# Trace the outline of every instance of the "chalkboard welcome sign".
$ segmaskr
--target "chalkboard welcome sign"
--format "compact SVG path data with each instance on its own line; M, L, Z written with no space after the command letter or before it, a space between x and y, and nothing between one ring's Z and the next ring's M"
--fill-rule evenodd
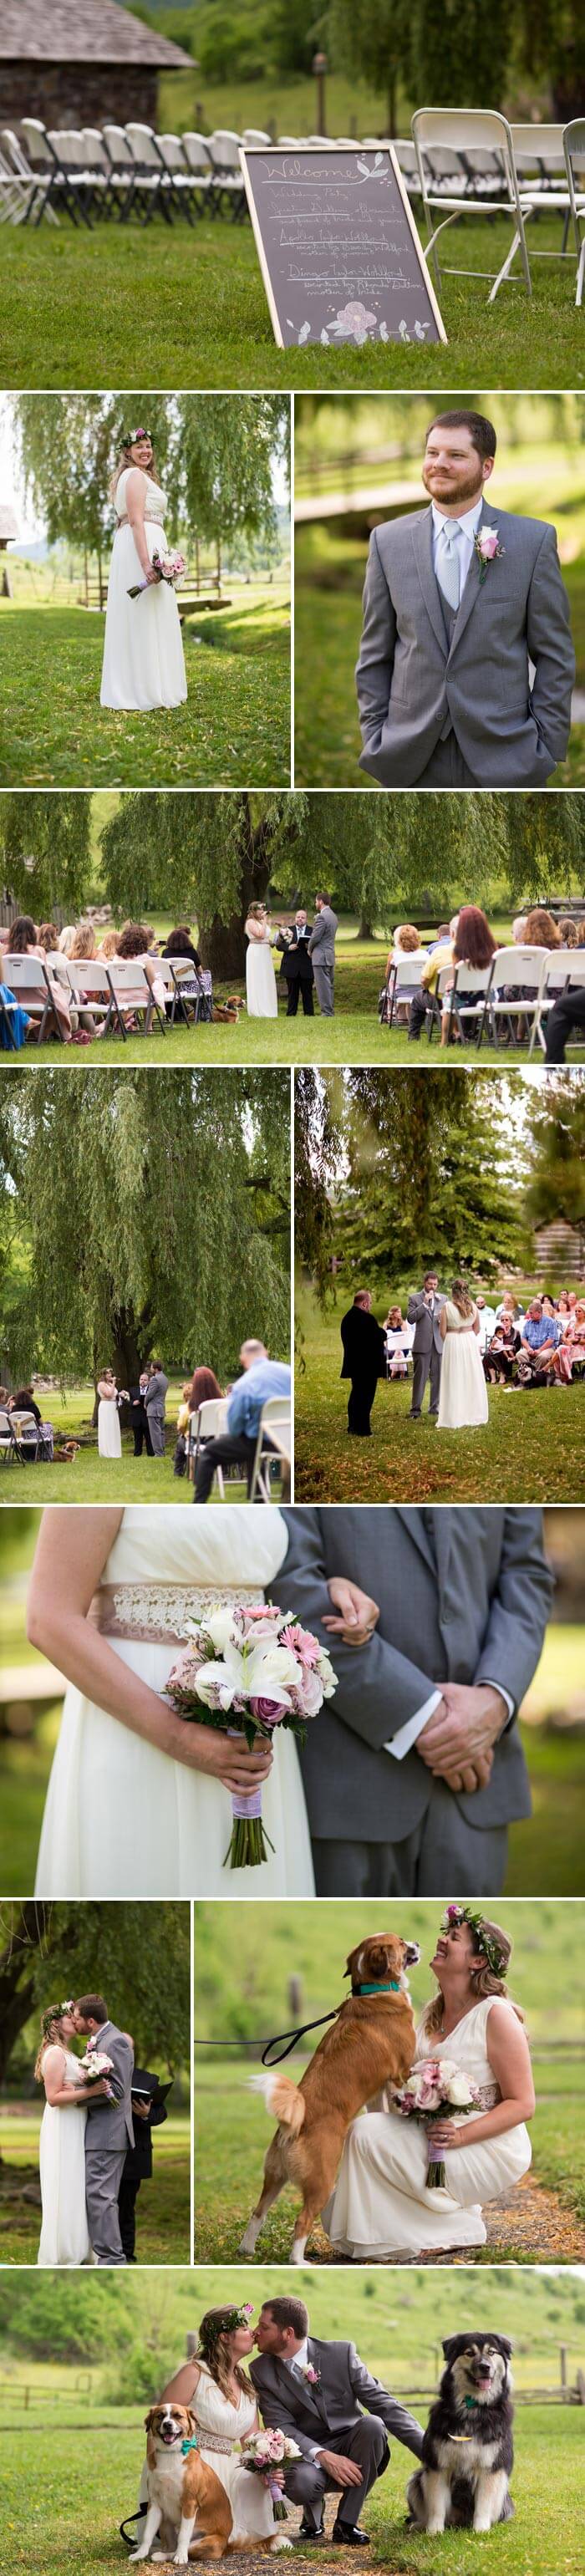
M280 347L308 344L361 347L374 342L420 345L447 339L395 153L389 148L259 149L239 151L246 193L276 341Z

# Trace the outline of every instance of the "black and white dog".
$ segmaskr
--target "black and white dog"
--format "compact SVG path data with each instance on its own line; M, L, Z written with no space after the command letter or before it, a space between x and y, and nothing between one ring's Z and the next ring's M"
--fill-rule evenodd
M413 2523L432 2534L442 2533L446 2526L460 2525L482 2533L514 2514L508 2484L513 2463L510 2340L496 2333L467 2333L449 2337L443 2343L446 2365L424 2435L421 2467L409 2482L408 2499Z

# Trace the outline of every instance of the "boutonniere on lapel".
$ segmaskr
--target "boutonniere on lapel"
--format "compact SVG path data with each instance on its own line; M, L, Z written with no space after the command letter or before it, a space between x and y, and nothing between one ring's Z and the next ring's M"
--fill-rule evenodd
M309 2362L302 2367L300 2374L302 2378L309 2387L316 2387L320 2385L320 2374L310 2362Z
M480 586L485 581L489 565L494 561L503 557L505 550L500 544L497 528L487 528L477 530L474 536L474 549L479 571Z

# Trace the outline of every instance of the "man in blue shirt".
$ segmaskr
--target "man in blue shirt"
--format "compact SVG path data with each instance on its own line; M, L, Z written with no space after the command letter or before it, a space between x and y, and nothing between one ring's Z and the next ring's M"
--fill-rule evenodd
M291 1368L283 1363L271 1361L261 1341L250 1339L241 1346L240 1359L243 1375L235 1384L229 1395L226 1432L207 1442L201 1452L198 1463L193 1496L194 1503L207 1502L211 1489L215 1467L236 1462L245 1466L249 1496L259 1424L263 1406L270 1397L291 1395ZM267 1438L266 1447L272 1445Z
M519 1364L519 1382L524 1384L547 1377L552 1374L555 1352L562 1338L562 1329L552 1307L552 1301L536 1298L530 1305L522 1328Z

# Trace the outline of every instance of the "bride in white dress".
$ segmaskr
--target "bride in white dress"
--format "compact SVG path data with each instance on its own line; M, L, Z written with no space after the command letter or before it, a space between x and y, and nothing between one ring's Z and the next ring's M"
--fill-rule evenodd
M531 2165L531 2150L527 2127L535 2106L529 2049L519 2010L507 1996L505 1979L512 1948L506 1933L469 1907L457 1906L452 1924L441 1932L432 1964L440 1995L425 2008L418 2029L415 2065L428 2056L455 2060L480 2089L479 2107L464 2118L437 2119L431 2128L397 2112L386 2089L375 2106L353 2124L346 2143L334 2193L322 2216L335 2250L362 2263L405 2255L414 2261L421 2253L482 2246L486 2240L483 2206L518 2183ZM446 2164L446 2188L427 2189L428 2140L438 2149Z
M88 2235L86 2209L85 2156L86 2102L104 2090L102 2085L84 2086L78 2059L66 2044L75 2034L75 2023L66 2006L52 2006L42 2014L41 2041L35 2067L35 2079L44 2085L46 2099L41 2125L39 2154L42 2209L42 2224L37 2263L40 2267L72 2267L95 2261Z
M440 1310L439 1323L443 1343L438 1418L438 1428L476 1427L487 1423L489 1418L487 1389L479 1345L480 1323L479 1313L464 1281L456 1278L452 1283L452 1293Z
M249 943L246 958L246 999L248 1016L274 1018L278 1015L277 985L272 953L279 932L270 925L265 906L255 902L250 907L245 926L245 932Z
M244 2366L255 2345L247 2310L231 2303L207 2312L201 2321L197 2356L183 2365L165 2387L159 2402L174 2403L192 2409L201 2437L198 2445L203 2461L212 2468L228 2495L233 2517L232 2541L268 2541L270 2552L291 2548L284 2526L274 2524L272 2499L260 2476L243 2468L239 2450L240 2442L261 2428L254 2389ZM276 2471L276 2482L282 2486L282 2474Z
M152 445L149 434L140 429L129 436L109 487L117 518L109 576L100 703L107 708L140 712L175 707L188 697L179 611L173 585L158 578L152 567L153 554L169 552L164 528L165 496L156 479ZM130 599L129 589L144 579L149 587L139 598Z
M43 1515L29 1592L28 1636L69 1680L47 1795L37 1866L36 1894L43 1899L220 1897L224 1900L311 1896L314 1889L310 1842L297 1749L292 1735L278 1727L273 1745L249 1752L243 1740L183 1719L161 1699L188 1618L211 1604L246 1597L253 1605L269 1587L278 1600L277 1576L287 1554L288 1530L279 1509L227 1505L219 1512L186 1513L183 1507L72 1510L55 1506ZM262 1785L264 1822L274 1848L261 1868L225 1869L232 1820L229 1791L251 1791ZM335 1608L358 1616L364 1597L354 1585L336 1578L328 1589Z
M98 1382L97 1391L99 1400L98 1409L98 1455L106 1457L120 1459L122 1454L121 1432L118 1408L118 1403L125 1391L121 1391L120 1398L112 1370L107 1368Z

